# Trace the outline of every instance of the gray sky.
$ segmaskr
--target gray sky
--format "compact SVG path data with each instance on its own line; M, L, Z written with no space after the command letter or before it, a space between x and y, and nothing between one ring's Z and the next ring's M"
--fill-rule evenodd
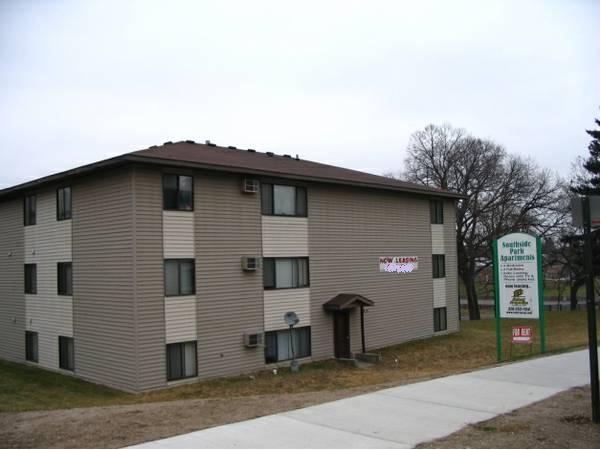
M576 155L585 156L588 137L584 132L599 114L599 2L590 0L536 1L314 1L293 2L229 1L54 1L0 0L0 188L165 141L191 139L279 153L299 154L304 158L376 173L401 169L410 134L430 123L447 122L504 145L511 152L532 157L541 165L566 176Z

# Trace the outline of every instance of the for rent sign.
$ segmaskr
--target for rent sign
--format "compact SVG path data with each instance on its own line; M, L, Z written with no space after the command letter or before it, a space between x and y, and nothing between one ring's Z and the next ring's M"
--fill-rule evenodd
M539 319L539 264L540 256L538 249L536 237L523 233L513 233L496 240L496 257L495 266L497 271L499 311L501 318L516 318Z
M512 343L517 344L532 344L532 327L528 326L513 326L512 329Z

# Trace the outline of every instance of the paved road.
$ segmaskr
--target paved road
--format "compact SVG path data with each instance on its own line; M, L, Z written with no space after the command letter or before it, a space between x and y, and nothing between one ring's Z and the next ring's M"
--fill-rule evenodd
M580 351L551 356L393 388L310 407L199 431L139 445L137 448L384 448L411 448L419 443L448 435L471 423L479 422L544 399L564 390L589 383L587 351Z

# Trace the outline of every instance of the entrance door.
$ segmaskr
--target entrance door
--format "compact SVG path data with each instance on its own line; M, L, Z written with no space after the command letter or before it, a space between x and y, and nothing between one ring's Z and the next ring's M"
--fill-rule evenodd
M351 358L350 342L349 310L344 310L342 311L336 311L333 316L334 324L334 334L335 356L337 358Z

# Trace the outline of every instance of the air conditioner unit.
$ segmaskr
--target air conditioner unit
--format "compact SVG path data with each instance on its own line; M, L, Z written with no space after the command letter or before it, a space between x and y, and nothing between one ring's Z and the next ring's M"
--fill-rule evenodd
M244 178L242 188L242 192L247 193L255 193L259 192L259 180L255 179Z
M245 271L255 271L258 269L260 260L259 257L251 256L243 256L241 260L242 269Z
M264 334L261 332L257 333L255 333L249 334L245 333L244 336L244 346L249 348L262 347L264 346Z

